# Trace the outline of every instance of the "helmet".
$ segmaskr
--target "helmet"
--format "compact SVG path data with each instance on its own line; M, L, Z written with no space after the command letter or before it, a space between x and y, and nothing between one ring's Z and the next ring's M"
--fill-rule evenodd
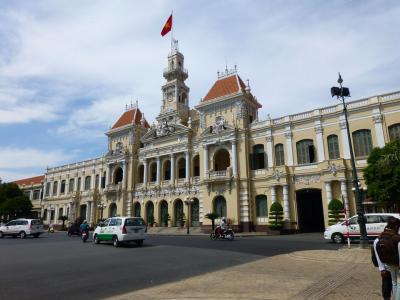
M226 222L226 218L224 217L223 216L222 221Z
M87 224L87 220L84 220L83 223L86 224Z

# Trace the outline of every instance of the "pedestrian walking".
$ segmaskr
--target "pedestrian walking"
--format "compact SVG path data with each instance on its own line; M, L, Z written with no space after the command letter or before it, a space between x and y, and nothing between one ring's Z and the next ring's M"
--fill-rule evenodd
M400 236L399 232L400 226L400 220L394 217L389 217L385 229L375 241L373 246L377 261L378 267L381 273L382 281L382 295L384 299L388 299L390 300L391 292L393 292L394 300L400 300L400 283L399 260L399 248ZM391 284L389 283L390 279L391 277Z

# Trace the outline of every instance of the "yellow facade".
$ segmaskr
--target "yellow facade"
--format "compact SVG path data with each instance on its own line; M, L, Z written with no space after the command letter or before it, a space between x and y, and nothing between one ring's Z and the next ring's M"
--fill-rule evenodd
M285 228L304 231L320 231L328 224L328 202L334 198L341 199L351 215L355 213L355 204L352 190L350 156L342 105L340 104L273 119L259 120L257 116L261 106L252 94L249 86L243 83L234 69L219 75L217 81L208 94L191 110L189 106L189 89L184 83L188 75L184 65L184 56L174 49L168 58L168 66L164 71L163 104L155 126L148 126L144 117L137 121L136 113L141 113L137 106L129 108L127 112L134 115L132 121L116 127L107 132L109 148L104 156L91 160L48 169L45 175L42 214L47 216L47 222L56 222L45 210L62 210L71 220L79 216L95 223L98 219L116 215L142 215L150 224L153 218L156 226L181 226L184 221L189 221L191 226L210 227L211 221L204 216L208 213L215 212L230 219L233 225L240 230L266 230L270 205L276 201L282 204L284 212ZM400 125L400 92L353 101L348 103L350 129L355 143L357 171L363 188L367 190L362 178L362 170L366 165L366 157L372 147L381 147L390 141L389 129ZM61 182L66 182L62 192Z

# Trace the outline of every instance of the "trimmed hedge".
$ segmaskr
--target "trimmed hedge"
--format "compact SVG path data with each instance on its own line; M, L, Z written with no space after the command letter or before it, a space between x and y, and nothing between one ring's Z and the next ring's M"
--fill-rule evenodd
M269 228L277 230L280 230L283 226L283 209L282 205L278 202L274 202L271 206L270 209L269 224Z
M328 207L328 214L329 222L328 220L329 225L333 225L341 221L343 221L344 217L343 207L343 203L339 200L337 199L333 199L329 202Z

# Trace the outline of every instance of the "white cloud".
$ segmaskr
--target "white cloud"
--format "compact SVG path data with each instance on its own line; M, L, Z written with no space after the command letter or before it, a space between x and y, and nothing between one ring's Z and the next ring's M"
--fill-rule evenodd
M70 160L73 156L67 153L62 150L57 150L47 151L30 148L23 149L16 147L0 147L0 165L2 169L10 169L27 168L40 167L44 168L47 166L53 166L65 161Z

